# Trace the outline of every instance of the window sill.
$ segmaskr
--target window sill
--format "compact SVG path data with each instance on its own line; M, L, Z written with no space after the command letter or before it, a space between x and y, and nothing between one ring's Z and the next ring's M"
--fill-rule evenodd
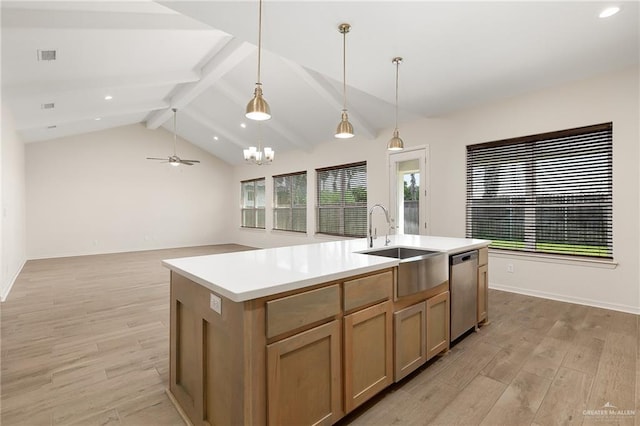
M493 249L489 248L489 255L496 258L519 259L539 262L591 267L609 269L615 269L619 263L614 260L607 259L581 258L577 258L550 254L532 253L514 251L510 251L502 249Z
M274 234L278 234L290 236L297 236L306 238L308 235L306 231L292 231L288 230L274 229L272 228L270 232Z
M249 227L245 227L241 226L240 229L241 230L243 230L255 232L261 231L259 232L266 232L266 230L265 228Z

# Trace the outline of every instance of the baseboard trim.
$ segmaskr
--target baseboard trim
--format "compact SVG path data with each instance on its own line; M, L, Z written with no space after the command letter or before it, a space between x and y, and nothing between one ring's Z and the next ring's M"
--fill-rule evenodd
M9 284L5 290L4 288L2 292L0 295L0 302L4 302L6 301L11 290L23 268L26 263L26 260L23 260L19 268L10 281Z
M608 303L597 300L586 299L562 295L534 290L520 288L489 283L489 288L492 289L514 293L547 299L564 302L600 308L628 313L639 315L640 313L640 307L612 303Z

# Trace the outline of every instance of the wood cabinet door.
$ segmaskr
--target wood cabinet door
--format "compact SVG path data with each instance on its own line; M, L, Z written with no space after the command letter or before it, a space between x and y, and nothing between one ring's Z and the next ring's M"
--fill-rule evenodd
M392 329L392 301L386 301L346 316L344 318L345 408L348 413L393 382L392 347L393 342Z
M426 302L421 302L394 313L394 334L395 338L394 347L395 360L394 367L394 378L396 382L415 370L425 362L427 358L426 349Z
M479 323L488 319L488 265L479 266L478 271L478 291L477 314L477 322Z
M427 332L426 342L427 344L427 360L431 358L449 347L450 325L450 311L449 292L447 291L426 300L426 310Z
M269 425L331 425L343 415L341 404L342 399L341 344L340 320L335 320L274 343L267 346L267 400Z

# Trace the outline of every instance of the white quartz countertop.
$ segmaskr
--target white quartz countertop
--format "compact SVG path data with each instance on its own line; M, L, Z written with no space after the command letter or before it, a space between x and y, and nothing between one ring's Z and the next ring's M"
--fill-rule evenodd
M255 250L163 260L163 265L218 294L236 302L241 302L293 290L395 266L400 262L396 259L358 253L370 249L365 238ZM409 235L392 235L390 246L419 248L453 254L486 246L491 242L486 240ZM373 248L384 248L384 237L380 236L374 242Z

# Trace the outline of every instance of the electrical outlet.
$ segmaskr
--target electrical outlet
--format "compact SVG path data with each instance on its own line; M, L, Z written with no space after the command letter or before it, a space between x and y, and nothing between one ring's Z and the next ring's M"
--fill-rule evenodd
M211 309L219 314L221 314L221 298L215 294L211 293L210 296L210 309Z
M508 264L507 265L507 272L512 273L514 273L514 265L510 263Z

